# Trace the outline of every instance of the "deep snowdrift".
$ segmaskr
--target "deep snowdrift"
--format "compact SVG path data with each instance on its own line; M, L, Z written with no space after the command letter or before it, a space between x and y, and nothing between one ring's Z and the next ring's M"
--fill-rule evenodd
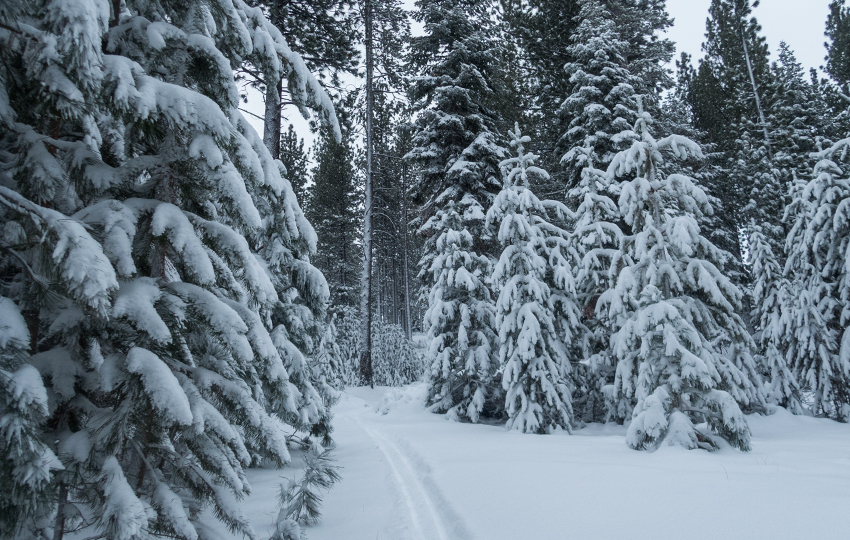
M343 479L325 498L323 522L306 530L309 540L372 540L631 539L819 539L850 538L850 426L827 420L793 416L782 410L769 417L748 416L753 436L753 451L745 454L727 447L713 453L665 447L653 453L633 451L625 445L625 427L595 425L571 434L525 435L497 426L458 424L423 410L424 387L417 385L403 390L351 388L336 409L335 427L336 453ZM273 529L277 491L282 475L298 473L294 467L285 471L252 470L248 474L255 492L242 505L260 538L268 538Z

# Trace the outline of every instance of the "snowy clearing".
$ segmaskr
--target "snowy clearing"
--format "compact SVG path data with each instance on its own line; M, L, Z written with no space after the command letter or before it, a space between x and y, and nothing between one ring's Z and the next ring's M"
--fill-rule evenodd
M323 522L306 530L309 540L404 540L597 539L616 538L643 539L829 539L846 537L850 521L850 426L829 420L794 416L782 410L770 417L748 416L754 449L746 454L728 447L712 453L665 446L653 453L634 451L625 446L625 427L593 425L569 435L562 432L547 436L525 435L497 426L461 424L428 412L421 405L426 389L420 384L402 389L350 388L336 409L335 436L342 480L325 498ZM254 470L248 472L255 493L243 502L243 510L262 539L272 533L281 471ZM290 475L300 472L294 467L283 472Z

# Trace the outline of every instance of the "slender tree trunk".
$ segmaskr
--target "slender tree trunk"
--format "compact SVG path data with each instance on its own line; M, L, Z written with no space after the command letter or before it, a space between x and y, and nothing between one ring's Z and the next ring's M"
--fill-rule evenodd
M374 387L373 378L371 342L371 336L372 252L372 152L373 88L373 52L372 29L372 0L365 0L365 37L366 59L366 132L365 136L366 150L366 165L363 240L363 265L361 283L361 339L360 374L362 384Z
M392 318L394 324L398 324L399 322L398 295L397 286L398 277L397 279L397 252L394 248L394 254L392 262L393 275L392 290L392 300L393 314Z
M742 28L741 36L742 40L743 50L748 71L749 76L752 86L756 105L762 127L764 139L770 160L773 161L773 156L766 119L763 110L757 84L755 79L752 65L749 54L745 35Z
M402 182L402 215L401 232L403 236L403 261L404 265L403 270L404 287L405 327L405 331L407 339L411 339L410 293L409 285L408 268L409 264L408 257L408 235L407 196L406 177L407 165L403 163Z
M280 159L281 141L281 105L282 79L278 79L273 86L267 86L265 101L264 130L263 142L271 154L273 159Z
M64 481L60 481L58 498L57 513L54 522L53 540L63 540L65 529L65 507L67 500L67 488Z
M378 315L378 321L384 321L384 274L383 276L384 263L380 261L375 269L378 273L377 279L378 287L378 292L375 296L378 301L378 305L374 312ZM379 248L378 253L380 254L381 250Z

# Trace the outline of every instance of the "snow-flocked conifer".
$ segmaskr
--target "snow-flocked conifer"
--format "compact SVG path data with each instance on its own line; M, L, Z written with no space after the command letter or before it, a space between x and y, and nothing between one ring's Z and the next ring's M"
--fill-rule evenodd
M587 166L594 164L605 169L616 152L628 146L630 141L618 138L632 126L636 118L633 96L643 83L630 73L626 59L628 43L621 39L612 16L601 0L583 0L579 17L582 21L571 38L569 53L574 60L566 65L565 69L570 75L571 93L564 101L559 112L566 124L566 130L561 136L557 148L563 156L562 162L567 168L566 189L574 187L581 181L582 170Z
M465 228L460 214L452 201L445 210L439 210L433 218L431 228L437 236L435 247L436 251L429 270L433 275L433 285L429 294L429 308L424 318L429 343L426 358L429 365L429 403L437 412L448 412L453 418L466 418L473 422L477 422L487 400L499 395L492 386L497 366L492 348L495 341L495 310L488 283L492 267L489 258L473 252L473 235ZM464 204L476 205L471 195L460 202L460 213L465 211Z
M421 207L420 233L427 238L420 263L420 275L425 291L429 290L434 276L430 269L436 253L437 236L429 229L435 222L430 218L451 201L463 201L462 227L469 231L474 240L474 254L492 256L493 248L484 236L484 214L501 185L498 167L505 150L497 144L496 113L487 107L497 88L497 64L495 50L499 46L493 34L487 1L478 0L418 0L414 18L423 24L425 35L413 38L411 45L412 67L419 73L413 79L409 93L413 109L419 112L414 127L413 148L406 156L420 170L420 177L411 187L412 201Z
M635 400L626 441L634 449L651 449L665 442L691 448L716 446L709 434L695 426L705 420L712 431L743 451L750 448L750 431L739 404L748 405L760 395L748 376L755 370L751 357L741 353L751 346L751 339L738 314L742 294L721 272L722 252L701 235L697 219L711 210L705 192L690 178L681 174L662 175L659 170L665 154L680 159L703 156L698 144L675 134L656 142L650 131L652 116L642 111L633 130L639 138L630 149L616 155L607 174L623 179L619 203L620 211L632 232L624 238L622 265L615 288L602 295L602 309L607 309L617 332L612 337L612 346L618 359L612 403L621 407ZM619 410L614 415L630 412Z
M0 448L4 452L0 458L0 483L5 491L0 497L0 525L4 539L25 536L26 532L21 526L40 516L53 495L50 488L51 470L61 468L61 464L42 438L42 427L48 416L48 396L40 375L32 366L26 363L30 342L30 335L25 321L17 307L11 299L0 296Z
M549 176L546 172L534 166L535 154L525 152L524 146L531 140L516 127L510 134L518 156L504 160L501 165L505 173L504 186L486 215L487 225L496 235L503 249L492 276L493 286L498 293L496 304L496 326L500 343L499 354L509 427L528 433L547 433L558 427L570 431L572 419L570 365L567 349L572 342L579 315L576 304L567 233L549 221L549 214L560 209L555 203L549 203L555 208L547 208L528 188L530 175Z
M781 329L789 343L785 352L788 365L801 386L813 393L813 412L845 421L850 420L850 333L846 330L850 317L850 261L848 254L850 243L850 182L838 163L850 147L850 139L846 139L819 153L812 180L795 190L788 214L794 218L786 245L788 255L784 275L791 283L791 292L782 314Z
M575 225L570 244L578 258L574 268L577 305L582 307L582 328L581 345L582 357L586 362L577 366L577 384L574 405L584 421L600 420L604 418L603 388L617 363L610 347L611 327L606 311L597 310L598 300L605 291L613 288L616 282L616 272L620 258L622 243L622 232L618 223L621 219L617 205L612 199L618 186L611 181L605 172L594 167L592 160L586 156L579 184L568 193L568 200L576 205L574 221ZM577 149L576 152L591 153L591 149Z
M749 257L752 262L753 296L754 311L753 318L757 330L756 338L767 376L765 397L771 402L784 407L795 414L803 414L805 410L801 402L801 392L795 376L789 369L783 351L787 350L788 341L783 326L783 313L791 300L791 286L788 279L783 276L782 266L777 260L770 243L757 225L753 223L750 227L749 242Z
M4 74L0 80L0 161L0 220L3 224L2 292L23 316L29 336L21 367L2 366L13 377L6 394L28 387L26 401L4 401L3 418L26 417L30 428L49 414L51 421L40 426L40 439L62 462L57 467L37 442L31 442L30 486L45 495L19 515L17 536L62 538L66 532L117 539L165 536L187 539L210 537L207 509L236 533L257 537L236 501L250 491L244 468L261 460L281 465L289 461L285 421L306 428L321 417L321 396L305 404L311 385L294 380L307 345L293 306L320 313L328 294L323 278L308 265L316 239L277 163L238 110L239 95L232 70L248 61L270 78L288 75L289 93L300 108L315 107L334 125L333 110L321 87L260 10L241 1L149 3L41 0L0 12ZM14 487L3 484L0 491L4 500ZM54 468L45 487L47 466Z

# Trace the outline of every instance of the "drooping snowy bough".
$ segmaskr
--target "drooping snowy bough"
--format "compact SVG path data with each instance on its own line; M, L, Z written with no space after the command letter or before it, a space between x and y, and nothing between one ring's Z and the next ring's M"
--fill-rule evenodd
M697 219L710 209L706 194L691 178L678 174L663 176L658 171L664 155L679 158L703 156L698 144L675 134L656 142L650 131L652 117L642 110L633 131L639 138L630 149L616 155L607 173L623 180L618 207L632 233L624 237L621 265L615 287L602 295L600 302L615 326L611 344L618 359L612 402L634 401L626 443L637 449L652 449L664 442L689 448L716 447L709 430L743 451L750 448L750 430L740 407L757 399L758 391L748 375L756 370L751 357L741 352L751 349L751 339L737 311L742 294L721 272L722 252L701 235Z
M317 240L280 168L238 110L239 95L233 71L247 61L271 77L287 74L292 97L302 108L315 107L332 126L336 121L328 97L262 12L240 0L141 2L14 0L0 8L0 133L0 376L0 529L4 538L59 538L73 530L77 536L119 539L165 537L191 539L217 537L209 524L210 512L234 532L257 538L236 502L250 491L244 468L261 460L280 465L288 462L287 437L295 428L310 430L326 418L325 396L315 389L306 354L312 353L310 319L321 312L328 296L323 277L308 262Z

